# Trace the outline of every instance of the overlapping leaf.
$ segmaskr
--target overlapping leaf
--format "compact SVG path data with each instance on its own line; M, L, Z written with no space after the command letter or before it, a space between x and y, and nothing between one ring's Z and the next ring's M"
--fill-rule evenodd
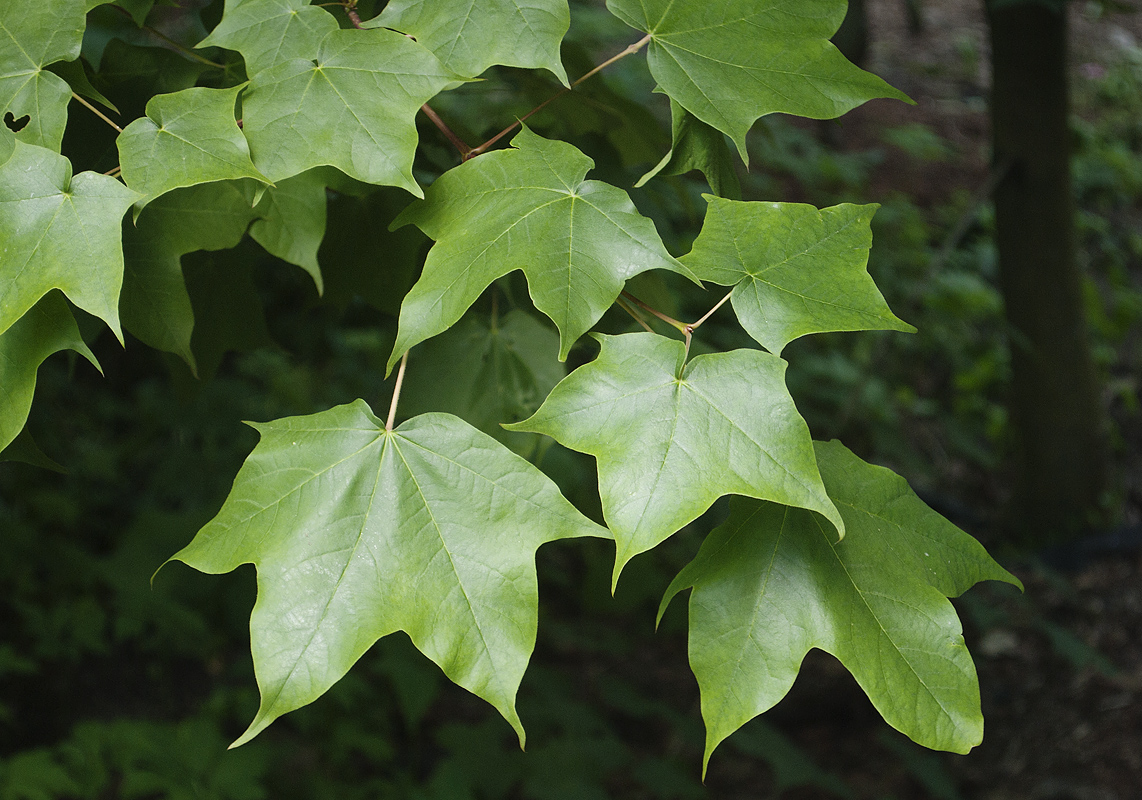
M708 536L695 559L679 573L666 592L661 609L679 592L691 587L689 648L691 665L699 682L707 731L705 763L717 745L744 723L776 704L788 691L809 648L817 647L836 656L850 671L888 723L927 747L963 753L982 740L978 682L957 615L948 600L983 580L1019 581L996 564L976 541L927 507L898 475L863 462L837 442L816 445L821 475L846 524L846 537L838 543L831 525L810 511L744 498L734 498L728 520Z
M785 362L761 351L744 350L700 356L686 363L684 344L648 332L601 338L602 349L597 359L573 372L556 387L533 417L507 428L545 433L567 447L596 456L603 514L617 542L615 581L628 559L658 544L704 512L719 496L737 494L820 511L843 535L844 523L821 483L807 426L796 409L784 383Z
M226 0L225 9L222 19L208 37L196 46L202 48L217 46L237 51L244 57L247 74L251 76L278 63L298 58L311 59L317 55L321 41L328 34L339 28L335 17L324 9L310 4L308 0Z
M70 161L48 149L17 142L11 156L0 167L0 334L6 330L52 288L60 288L75 305L104 320L121 339L117 304L123 277L123 260L120 239L120 220L137 195L117 181L104 175L86 172L73 176Z
M18 435L26 422L33 398L37 371L41 363L51 355L65 349L73 350L86 358L97 369L101 369L94 355L83 341L71 312L61 294L54 291L41 298L37 304L0 336L0 451L4 450Z
M549 392L566 374L565 365L557 360L558 337L555 331L521 310L512 310L499 319L487 320L471 312L445 333L425 343L409 363L400 400L400 411L412 414L427 411L441 411L454 414L526 457L532 452L539 437L533 434L506 431L500 425L521 420L535 412Z
M414 117L421 106L455 78L428 49L404 36L388 30L336 30L324 37L316 59L295 59L281 62L255 75L243 97L243 129L260 172L274 182L321 165L335 166L351 177L369 183L402 187L418 197L423 195L411 172L417 137Z
M326 186L321 170L313 170L282 180L266 192L253 211L258 218L250 227L250 236L270 253L302 268L313 278L319 293L323 292L323 280L317 257L318 250L325 234L326 220Z
M181 356L194 371L197 367L191 344L195 318L181 266L181 256L198 250L220 250L238 245L255 214L251 207L255 185L250 181L212 183L179 189L163 195L145 209L135 225L127 224L122 231L126 268L121 307L124 327L149 346Z
M608 9L627 24L652 36L647 59L653 76L664 91L697 118L732 137L743 159L747 160L745 136L755 119L777 111L820 119L836 117L870 99L881 97L908 99L879 78L852 65L829 41L845 16L846 0L723 0L717 3L679 2L672 0L607 0Z
M159 195L177 188L217 181L248 178L266 182L251 161L249 147L234 114L237 95L241 88L217 89L194 87L170 94L156 96L148 102L145 117L136 120L127 126L117 139L123 178L128 186L144 196L136 205L139 209Z
M379 638L402 629L452 680L493 704L524 739L522 725L515 711L515 696L536 638L537 598L534 552L544 542L576 536L606 536L606 531L583 518L535 468L455 417L439 413L416 417L388 433L361 400L322 413L256 425L262 439L237 475L233 490L218 515L175 558L207 573L227 572L246 562L257 565L259 590L251 621L252 649L262 700L258 715L237 743L247 742L274 719L319 697Z
M672 131L672 148L655 167L642 176L636 184L639 188L657 175L678 175L694 170L702 171L714 195L741 200L740 182L734 168L732 157L724 135L688 112L675 101L671 99Z
M402 303L399 331L389 368L411 347L453 325L493 280L519 268L525 273L534 305L554 321L560 332L560 360L565 359L571 345L597 321L618 296L626 279L653 268L689 274L687 270L667 253L651 221L638 214L626 193L605 183L583 180L593 161L569 144L543 139L525 128L513 140L514 149L494 152L472 159L442 175L430 188L424 200L411 205L393 222L393 228L412 222L434 240L421 277Z
M560 42L571 24L567 0L392 0L377 18L366 23L366 27L383 26L409 34L437 55L449 70L466 77L476 77L495 64L527 68L546 68L566 85L568 81L560 59Z
M79 56L85 24L85 5L83 0L52 0L48 2L21 3L11 0L0 4L0 117L9 112L16 120L28 115L29 119L17 136L21 141L59 151L67 119L67 107L72 91L63 79L43 69L47 65L63 60L73 60Z
M909 332L916 330L893 315L866 269L872 234L869 225L877 206L844 204L820 210L806 204L738 202L706 195L709 205L703 227L690 253L680 259L701 279L724 285L735 285L731 302L741 324L754 339L777 355L789 341L810 333L863 330L893 330Z

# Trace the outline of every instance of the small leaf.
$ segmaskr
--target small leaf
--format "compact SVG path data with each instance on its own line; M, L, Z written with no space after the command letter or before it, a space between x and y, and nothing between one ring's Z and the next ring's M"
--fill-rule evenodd
M267 182L251 161L249 148L234 114L239 86L228 89L191 88L170 94L155 96L147 104L146 117L134 120L119 136L117 141L123 177L127 185L144 196L136 205L137 212L157 196L177 188L210 182L246 178Z
M400 0L392 0L377 18L365 23L365 28L382 26L409 34L435 54L448 69L461 76L474 78L495 64L525 68L543 68L549 70L565 85L569 83L560 59L560 42L571 24L567 0Z
M60 288L74 304L105 321L122 341L118 312L118 300L123 277L123 261L120 237L120 220L137 195L109 176L86 172L73 176L69 160L47 149L18 142L12 155L0 168L0 334L6 330L52 288Z
M417 141L415 115L421 106L456 78L425 48L402 35L388 30L336 30L325 37L316 60L296 59L282 62L255 75L243 97L243 130L249 142L257 168L274 183L319 165L335 166L349 176L368 183L397 186L419 197L423 194L410 172Z
M26 428L23 428L9 445L0 450L0 462L20 462L63 474L67 473L67 469L43 452Z
M839 543L823 519L809 511L751 499L733 498L728 521L710 533L693 561L680 572L665 593L659 616L675 595L691 586L689 660L701 688L702 713L707 729L704 768L717 745L746 722L774 705L788 692L810 647L832 653L846 666L888 723L926 747L964 753L981 741L983 728L977 678L955 611L946 598L957 596L982 579L1020 583L991 559L980 544L927 507L898 475L860 460L838 442L816 444L822 479L843 517L848 535Z
M455 682L493 704L524 740L514 698L536 640L538 595L533 553L544 542L579 536L608 536L605 530L583 518L536 468L453 416L432 413L410 420L389 433L362 400L317 414L255 425L262 439L243 466L220 513L174 558L206 573L227 572L246 562L257 565L259 595L251 619L252 650L263 701L256 718L234 745L247 742L279 716L315 700L344 675L375 641L400 629Z
M1 451L14 441L23 428L32 404L38 369L41 363L54 353L67 349L73 350L83 356L97 369L101 369L94 355L84 342L67 303L59 292L52 291L39 300L34 306L0 336L0 447Z
M675 101L671 99L672 131L673 146L669 153L651 170L642 176L635 185L641 187L658 174L677 175L696 169L704 174L713 193L719 196L739 200L741 196L740 184L724 134L716 130L688 112Z
M784 384L785 362L761 351L744 350L700 356L686 364L684 344L648 332L614 337L599 336L603 348L596 360L570 373L552 392L533 418L505 428L545 433L567 447L593 455L597 459L603 514L617 542L614 582L628 559L653 547L702 514L719 496L737 494L820 511L844 534L844 523L821 483L808 430Z
M72 90L63 79L43 68L58 61L70 61L79 57L85 24L85 6L83 0L53 0L49 2L17 2L6 0L0 6L0 117L9 111L16 119L28 114L31 120L16 136L21 141L59 151L67 121L67 107Z
M226 0L225 10L221 21L208 37L198 44L198 48L216 46L234 50L242 54L248 75L252 77L261 71L282 62L297 58L311 59L316 57L323 37L339 28L335 17L324 9L310 4L308 0Z
M813 332L877 330L916 331L893 314L865 269L872 240L870 221L878 206L845 204L820 210L805 204L738 202L705 195L709 205L703 227L690 253L680 259L702 279L723 285L734 285L731 302L741 324L756 341L777 355L789 341Z
M652 36L648 54L649 69L663 91L704 122L732 137L743 160L748 161L745 140L747 131L760 116L780 112L818 119L835 118L868 100L879 97L908 98L877 77L851 64L829 40L845 18L846 0L799 0L795 3L751 0L723 0L715 5L669 0L607 0L607 7L622 21Z
M624 192L603 182L583 180L594 162L568 143L546 140L525 128L513 140L514 149L497 151L476 157L445 173L429 189L425 199L409 206L392 224L393 229L412 222L437 243L429 253L421 277L402 303L398 336L389 365L389 370L409 348L453 326L492 281L518 268L524 271L535 306L555 322L560 332L560 361L565 359L573 343L597 321L618 296L626 279L651 269L664 269L690 276L687 270L667 253L651 221L640 215Z
M319 247L325 234L326 222L326 185L320 169L285 179L268 189L253 211L259 218L250 227L250 236L271 254L302 268L313 278L319 294L323 292L323 280L317 257Z

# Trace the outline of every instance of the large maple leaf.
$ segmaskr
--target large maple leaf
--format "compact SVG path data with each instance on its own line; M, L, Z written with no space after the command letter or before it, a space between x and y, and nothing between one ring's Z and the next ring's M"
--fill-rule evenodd
M738 494L819 511L843 533L845 525L821 483L808 430L784 384L785 361L760 351L744 350L699 356L687 362L684 344L649 332L612 337L600 336L603 348L596 360L576 370L558 384L534 416L507 429L545 433L570 448L593 455L597 460L603 513L617 543L614 581L629 558L657 545L708 509L719 496Z
M846 0L721 0L717 2L676 2L672 0L607 0L607 6L619 19L651 36L648 55L650 70L664 92L698 118L731 137L743 159L747 160L745 137L754 120L775 111L820 119L837 117L869 99L883 97L908 98L876 76L863 71L847 60L830 41L845 16Z
M700 685L702 711L707 730L704 765L718 744L744 723L776 704L789 690L810 647L834 654L849 670L888 723L927 747L964 753L981 741L983 728L977 678L954 608L948 601L981 580L1019 581L993 561L977 541L928 508L898 475L860 460L838 442L816 444L821 475L846 524L846 537L839 542L824 519L809 511L752 499L734 498L727 521L708 535L695 559L678 574L663 597L659 618L674 595L691 587L689 649L691 665Z
M533 553L545 542L577 536L610 536L578 513L541 472L487 436L448 414L425 414L388 432L361 400L317 414L255 425L262 438L239 472L224 508L175 558L207 573L227 572L246 562L257 565L259 592L251 620L252 651L263 702L252 724L235 744L248 741L280 715L313 701L336 682L375 641L400 629L455 682L493 704L524 740L523 728L515 709L515 696L536 639L538 595Z
M434 240L421 277L402 303L398 336L388 369L412 346L453 326L493 280L519 268L524 271L535 306L555 322L560 332L560 360L565 359L573 343L595 323L612 304L628 278L653 268L691 274L667 253L652 222L639 214L625 192L602 182L583 180L594 162L570 144L545 139L524 128L512 141L514 149L493 152L471 160L442 175L429 189L424 200L412 204L393 221L393 228L412 222Z

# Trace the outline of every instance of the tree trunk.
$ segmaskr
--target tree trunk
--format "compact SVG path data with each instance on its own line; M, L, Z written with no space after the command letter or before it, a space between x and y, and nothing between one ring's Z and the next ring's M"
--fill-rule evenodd
M1010 3L985 0L991 34L993 78L991 109L994 164L1004 172L995 194L1000 275L1009 329L1013 382L1009 407L1016 437L1015 481L1011 520L1016 531L1041 542L1045 536L1073 533L1089 521L1104 487L1106 456L1099 396L1084 316L1081 274L1076 263L1069 151L1066 12L1061 1L1055 9L1042 2Z

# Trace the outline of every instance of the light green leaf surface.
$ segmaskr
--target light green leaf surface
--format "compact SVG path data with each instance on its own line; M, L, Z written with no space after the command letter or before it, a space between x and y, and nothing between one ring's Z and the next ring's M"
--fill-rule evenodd
M249 148L235 117L235 104L241 86L228 89L191 88L170 94L154 96L147 104L146 116L129 124L117 139L123 178L129 187L144 196L136 205L138 211L156 197L171 190L209 182L247 178L267 182L251 161Z
M572 372L551 393L534 417L507 428L545 433L567 447L593 455L597 459L603 514L617 541L614 581L630 558L657 545L707 510L719 496L737 494L820 511L843 535L844 524L821 484L808 429L785 388L783 360L759 351L744 350L700 356L686 363L683 343L647 332L614 337L599 336L603 348L596 360Z
M595 323L612 304L628 278L651 269L664 269L689 275L688 271L667 253L651 221L638 213L626 193L603 182L583 180L594 162L568 143L546 140L525 128L511 141L515 149L492 152L466 162L442 175L429 189L424 201L413 203L393 221L393 228L412 223L434 240L421 277L402 303L399 332L388 369L411 347L453 326L492 281L518 268L524 271L535 306L555 322L560 332L560 360L565 359L573 343Z
M908 98L879 78L852 65L829 40L845 17L846 0L723 0L713 3L666 0L607 0L608 9L627 24L652 36L647 57L652 75L666 93L701 120L732 137L743 160L748 161L745 138L755 119L778 111L818 119L834 118L875 97Z
M26 422L33 398L37 372L41 363L53 354L65 349L73 350L83 356L97 369L101 369L94 355L84 342L67 303L60 293L53 291L46 295L14 324L0 336L0 451L14 441Z
M888 330L912 332L916 329L894 316L866 269L872 238L870 222L877 206L844 204L820 210L806 204L738 202L705 195L709 205L703 227L690 252L681 259L700 279L734 287L731 302L741 324L756 341L777 355L788 342L806 334L831 331Z
M207 573L227 572L246 562L257 565L259 595L251 619L252 650L262 701L255 720L235 744L247 742L276 718L321 696L377 640L400 629L455 682L493 704L524 740L523 727L515 709L515 696L536 640L538 595L533 554L542 543L577 536L607 536L607 532L580 515L536 468L450 414L429 414L410 420L389 433L360 400L318 414L254 425L262 439L240 471L222 511L174 558Z
M1020 583L991 559L979 543L927 507L897 474L861 461L838 442L816 444L822 479L845 521L847 535L839 543L827 521L809 511L745 498L732 499L729 519L708 536L695 559L678 574L664 596L659 616L675 595L691 586L689 660L700 685L702 712L707 730L704 766L717 745L746 722L774 705L788 692L809 649L817 647L836 656L852 674L888 723L926 747L964 753L983 739L977 678L955 611L946 598L958 596L982 579Z
M336 18L324 8L309 4L308 0L227 0L222 19L208 37L198 44L198 48L216 46L240 52L245 62L247 75L252 77L261 71L281 62L299 58L311 59L316 57L322 40L326 35L338 29Z
M317 257L319 247L325 234L326 222L326 186L322 170L315 170L285 179L268 189L253 211L259 217L250 227L250 236L271 254L302 268L313 278L319 294L323 292L323 280Z
M0 166L3 166L15 151L16 139L14 134L5 126L0 125Z
M557 360L558 334L548 325L522 310L512 310L495 321L470 313L445 333L426 342L409 361L398 409L410 416L428 411L452 413L526 457L532 453L539 437L534 434L505 431L500 424L519 421L534 413L551 390L566 374L565 365Z
M137 195L112 178L87 171L73 177L70 161L48 149L18 142L12 155L0 168L0 334L6 330L52 288L60 288L74 304L105 321L122 341L118 312L118 299L124 273L119 222Z
M9 112L18 120L26 115L31 118L17 136L21 141L59 151L67 121L67 107L72 90L62 78L42 68L61 60L74 60L79 56L85 24L85 6L83 0L53 0L42 2L22 2L18 0L4 0L0 5L0 117Z
M149 346L178 355L197 373L197 366L191 343L195 317L181 265L181 256L199 250L219 250L235 246L242 238L255 214L251 206L255 185L250 181L209 183L175 190L159 197L144 210L135 224L123 226L123 246L126 265L121 307L123 323L127 330Z
M568 80L560 59L560 44L570 25L570 16L567 0L405 0L392 0L377 18L366 23L365 27L383 26L411 35L436 55L447 68L461 76L474 78L495 64L526 68L541 68L549 70L566 86Z
M243 97L243 127L257 167L273 183L319 165L335 166L351 177L369 183L402 187L418 197L423 194L410 172L418 139L414 118L421 106L456 78L427 49L401 34L386 30L336 30L325 37L316 60L298 59L282 62L255 75Z
M655 167L641 177L635 187L641 187L658 174L669 175L680 175L695 169L703 173L714 195L738 200L742 197L740 184L724 134L708 125L688 112L675 101L671 99L672 131L672 148Z

